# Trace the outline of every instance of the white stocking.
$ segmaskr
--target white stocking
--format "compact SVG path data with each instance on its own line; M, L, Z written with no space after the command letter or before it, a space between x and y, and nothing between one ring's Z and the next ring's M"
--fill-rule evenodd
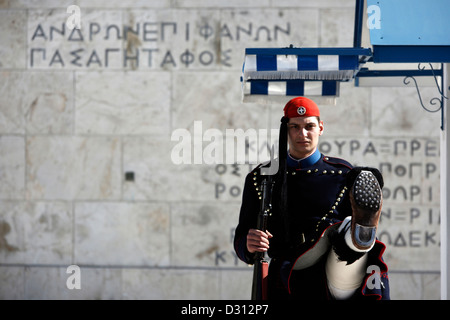
M350 298L361 285L361 284L366 272L367 262L368 257L366 253L360 258L348 266L347 262L339 260L337 255L333 249L331 249L327 258L326 267L327 282L329 289L334 298L338 300L342 300ZM342 223L338 231L340 232L346 228L345 239L348 246L353 250L360 252L368 252L371 248L363 251L356 248L353 244L351 238L351 217L347 217Z

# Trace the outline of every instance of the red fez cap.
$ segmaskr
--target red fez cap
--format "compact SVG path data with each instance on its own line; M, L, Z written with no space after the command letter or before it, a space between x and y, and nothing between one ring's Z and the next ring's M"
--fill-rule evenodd
M319 108L316 103L310 99L305 97L297 97L292 99L285 105L284 110L284 116L288 118L303 117L320 116Z

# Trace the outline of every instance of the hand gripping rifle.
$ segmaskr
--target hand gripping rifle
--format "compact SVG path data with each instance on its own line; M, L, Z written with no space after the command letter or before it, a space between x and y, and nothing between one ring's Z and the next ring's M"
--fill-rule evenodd
M269 263L265 258L265 252L256 252L256 256L254 266L252 290L252 300L267 300L268 273L268 269ZM258 216L257 229L266 232L267 230L267 223L268 217L272 207L271 200L272 190L273 186L272 175L269 175L265 178L264 178L261 184L261 195L262 193L260 212Z

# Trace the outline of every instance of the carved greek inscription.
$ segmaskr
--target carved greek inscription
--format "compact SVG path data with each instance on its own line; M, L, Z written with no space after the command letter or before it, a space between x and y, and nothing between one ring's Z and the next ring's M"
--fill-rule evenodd
M282 21L278 23L245 22L233 26L227 22L203 21L199 23L195 21L184 22L172 21L147 21L137 22L132 25L121 25L113 21L86 21L82 28L69 28L65 20L59 23L43 21L37 21L30 34L29 40L29 67L34 68L98 68L102 69L117 68L169 69L186 69L194 67L209 68L232 68L232 54L243 54L233 52L233 43L250 41L266 43L276 42L281 35L289 36L291 32L291 22ZM227 48L216 44L221 43L222 39L227 39Z

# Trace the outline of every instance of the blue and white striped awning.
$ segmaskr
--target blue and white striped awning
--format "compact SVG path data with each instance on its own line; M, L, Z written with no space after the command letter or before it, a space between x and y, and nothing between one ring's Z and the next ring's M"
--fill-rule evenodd
M332 80L316 81L312 81L297 79L295 80L288 80L284 81L280 80L271 81L267 80L250 80L244 83L243 91L245 95L265 95L288 96L339 96L339 86L340 82Z
M248 101L247 97L252 95L265 96L311 96L334 97L339 96L339 86L341 81L348 81L354 78L364 63L371 57L371 50L362 48L281 48L277 49L265 48L247 48L241 81L244 98L244 101Z
M332 80L347 81L353 79L360 68L361 64L366 62L371 56L371 50L363 48L281 48L277 49L263 48L247 48L243 70L243 80L253 79L270 80L287 80L292 79L315 80Z

